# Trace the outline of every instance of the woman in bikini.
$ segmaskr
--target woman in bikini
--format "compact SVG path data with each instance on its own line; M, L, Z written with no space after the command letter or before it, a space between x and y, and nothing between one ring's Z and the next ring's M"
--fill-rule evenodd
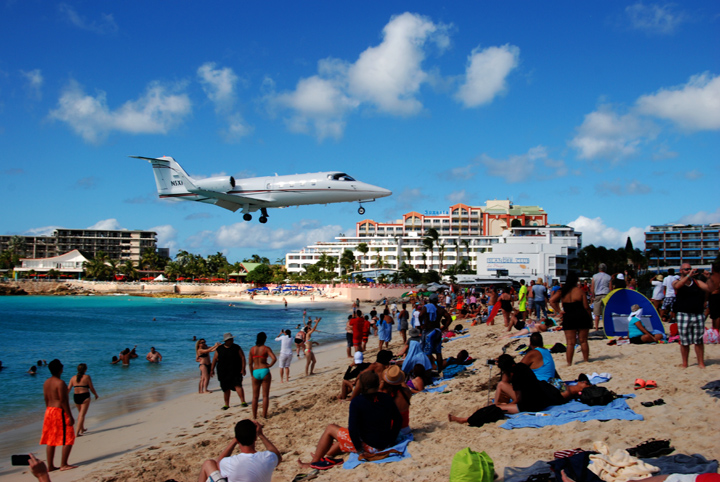
M209 382L211 377L210 373L211 363L209 353L213 352L221 345L218 341L213 347L209 348L208 347L205 339L202 338L197 341L195 346L196 352L196 362L198 362L201 375L199 386L199 393L211 393L208 389Z
M589 352L588 335L593 319L586 295L578 285L579 278L577 272L570 271L562 288L554 293L550 299L550 304L555 312L560 314L562 328L565 333L567 346L566 357L568 366L572 365L575 343L579 343L584 361L589 363ZM560 310L559 302L562 302L563 311Z
M315 325L310 329L310 321L305 328L305 346L306 368L305 370L306 376L314 374L314 369L316 362L316 358L312 350L313 344L317 345L317 342L312 342L311 337L313 333L317 330L317 327L321 319L319 316L315 321Z
M85 418L90 405L91 393L95 396L96 400L99 398L95 390L90 376L86 374L87 368L86 364L82 363L77 366L77 375L72 378L68 386L68 391L74 389L74 393L73 398L79 412L77 422L77 437L88 431L84 427Z
M257 419L257 410L261 386L263 393L263 417L267 419L269 404L269 394L272 376L271 378L270 368L276 363L277 359L275 355L271 349L265 345L267 337L264 332L260 332L257 336L256 343L250 350L249 356L253 395L252 405L253 419ZM270 363L267 362L270 357Z

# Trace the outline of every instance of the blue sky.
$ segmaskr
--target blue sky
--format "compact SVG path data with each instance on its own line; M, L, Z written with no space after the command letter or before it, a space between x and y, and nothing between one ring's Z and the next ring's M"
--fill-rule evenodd
M47 233L55 227L157 230L160 245L206 255L221 251L233 262L257 252L274 260L292 249L354 231L355 223L363 218L392 222L408 211L442 210L459 201L478 206L494 198L545 207L551 223L571 224L584 233L584 244L623 245L628 234L641 247L646 226L674 222L720 222L717 188L720 146L720 4L701 1L675 3L627 2L176 2L38 1L6 1L0 8L0 190L5 201L0 224L2 234ZM271 210L269 223L243 222L240 215L214 206L157 199L150 164L126 156L173 156L192 176L229 175L240 177L342 169L358 179L393 190L393 196L366 205L366 215L358 216L356 203Z

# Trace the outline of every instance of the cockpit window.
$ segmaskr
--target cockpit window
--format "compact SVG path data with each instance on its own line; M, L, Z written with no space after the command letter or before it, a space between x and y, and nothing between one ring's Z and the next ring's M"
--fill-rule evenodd
M345 173L333 173L335 174L328 175L328 179L332 180L345 181L355 181L355 179Z

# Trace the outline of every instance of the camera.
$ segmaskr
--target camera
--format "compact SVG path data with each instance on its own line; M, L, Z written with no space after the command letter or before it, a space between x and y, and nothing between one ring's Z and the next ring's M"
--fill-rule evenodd
M488 364L486 365L497 365L497 360L493 359L488 359L486 363Z
M30 463L30 456L28 455L12 455L11 458L11 465L16 466L28 466Z

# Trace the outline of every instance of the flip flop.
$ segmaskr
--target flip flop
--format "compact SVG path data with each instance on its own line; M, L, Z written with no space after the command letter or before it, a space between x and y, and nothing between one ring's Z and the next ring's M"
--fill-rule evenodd
M648 390L654 389L657 388L657 383L653 380L647 380L645 383L645 389ZM637 384L636 387L637 389Z
M647 383L643 380L639 378L635 380L634 385L635 390L646 388Z

